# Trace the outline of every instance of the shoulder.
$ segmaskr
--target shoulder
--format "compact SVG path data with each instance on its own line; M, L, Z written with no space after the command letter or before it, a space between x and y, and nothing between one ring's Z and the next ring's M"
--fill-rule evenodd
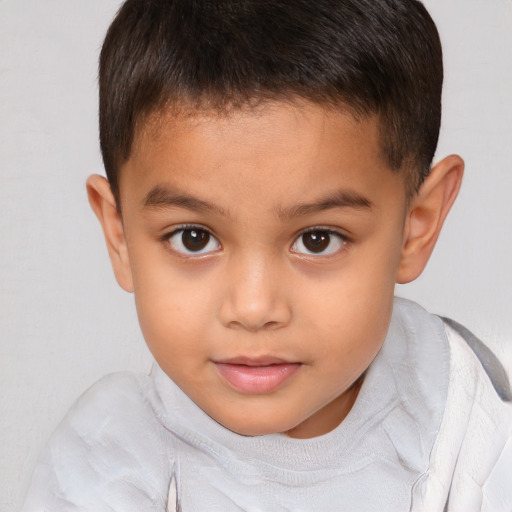
M105 445L123 447L131 446L134 451L140 442L143 431L147 431L148 425L154 422L154 414L146 399L150 383L148 375L124 372L105 376L83 393L71 408L55 433L53 440L53 449L57 450L59 446L56 442L67 444L71 442L70 436L77 442L89 447Z
M63 423L71 424L84 434L88 431L98 433L98 421L101 417L103 422L122 422L126 428L130 428L131 423L123 423L127 416L140 414L140 409L145 407L145 396L150 382L147 375L129 372L120 372L107 375L94 384L81 395L69 411Z
M432 453L428 472L415 491L422 496L421 503L430 510L498 511L509 510L512 506L512 488L508 480L512 471L512 396L508 377L500 362L488 347L465 327L450 319L443 319L450 353L449 388L442 422Z
M502 364L493 352L476 336L469 329L450 318L442 317L444 323L448 340L455 357L466 359L466 363L475 368L478 373L484 373L501 400L508 402L512 402L512 392L508 376Z
M93 510L97 512L115 510L152 510L166 498L166 483L169 477L170 454L154 412L146 397L151 390L151 380L147 375L126 372L109 375L101 379L83 394L72 407L53 435L34 473L23 511L62 510Z
M453 389L457 385L465 385L469 393L473 390L487 391L492 395L497 395L501 401L508 402L512 401L512 391L508 375L502 364L492 351L466 327L451 319L431 314L417 304L407 299L395 298L393 315L398 319L398 327L406 333L408 348L412 344L416 345L415 349L423 359L429 351L439 357L446 357L447 361L446 369ZM433 345L441 346L443 350L435 352L431 350ZM438 359L437 364L442 363ZM392 323L390 329L394 328Z
M465 327L452 320L444 319L447 326L447 334L451 349L451 379L453 383L447 406L460 415L461 428L465 428L464 435L460 437L460 448L458 452L449 495L449 510L478 510L499 511L512 509L512 488L510 484L510 476L512 472L512 394L507 373L498 359L487 346ZM469 412L456 411L465 403ZM448 424L447 433L456 429Z

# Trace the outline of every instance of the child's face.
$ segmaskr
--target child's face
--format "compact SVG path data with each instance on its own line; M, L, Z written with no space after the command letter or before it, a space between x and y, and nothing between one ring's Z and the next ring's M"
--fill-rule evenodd
M313 104L293 105L275 102L253 111L236 112L225 117L203 114L177 119L162 117L149 123L138 137L131 157L121 169L120 192L132 284L141 327L148 345L160 366L204 412L229 429L248 436L282 431L296 437L312 437L328 432L343 420L356 398L358 387L355 383L379 350L387 332L397 271L400 263L407 204L403 177L389 170L380 153L376 118L357 122L349 115L329 112Z

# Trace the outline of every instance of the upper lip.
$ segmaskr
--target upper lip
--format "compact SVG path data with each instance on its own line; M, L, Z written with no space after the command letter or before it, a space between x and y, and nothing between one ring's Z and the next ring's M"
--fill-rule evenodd
M252 366L257 367L284 364L296 364L297 362L288 361L281 358L271 356L255 357L240 356L232 358L217 360L214 361L215 363L222 364Z

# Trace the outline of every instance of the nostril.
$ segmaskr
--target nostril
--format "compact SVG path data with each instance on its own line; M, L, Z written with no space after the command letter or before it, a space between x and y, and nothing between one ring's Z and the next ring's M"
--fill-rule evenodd
M240 320L236 320L229 323L227 327L237 329L242 329L249 332L257 332L263 330L275 330L283 326L280 322L274 321L267 322L259 325L252 324L248 322L238 321Z
M284 325L276 321L271 321L264 324L263 329L274 330Z

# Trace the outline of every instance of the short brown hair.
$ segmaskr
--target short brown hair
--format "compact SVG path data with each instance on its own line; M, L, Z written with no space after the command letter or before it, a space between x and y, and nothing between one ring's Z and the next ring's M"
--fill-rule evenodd
M171 105L223 110L269 99L285 99L295 96L321 104L348 108L356 115L378 114L380 123L383 154L391 170L408 169L407 184L410 192L417 189L429 171L437 143L440 123L443 70L441 45L436 27L423 5L413 0L127 0L119 10L108 31L101 51L99 75L100 93L100 141L104 163L114 196L118 199L118 169L130 155L137 126L150 114Z

